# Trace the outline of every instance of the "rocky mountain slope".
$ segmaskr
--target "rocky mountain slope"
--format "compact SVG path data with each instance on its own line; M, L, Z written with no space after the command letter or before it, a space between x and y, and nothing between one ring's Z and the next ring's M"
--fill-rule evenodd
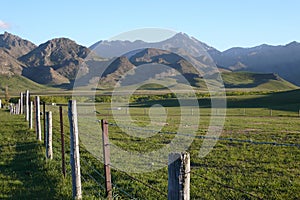
M11 56L15 58L19 58L19 57L24 55L36 48L36 45L31 42L27 40L25 40L19 37L14 35L7 32L4 32L4 34L0 34L0 49L5 49L10 55Z

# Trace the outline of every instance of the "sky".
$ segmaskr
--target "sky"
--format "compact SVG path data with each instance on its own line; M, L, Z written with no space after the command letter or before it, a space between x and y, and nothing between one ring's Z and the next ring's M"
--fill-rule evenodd
M137 29L148 28L159 28L166 29L178 32L183 32L222 51L232 47L253 47L261 44L282 45L295 41L300 41L300 0L247 0L243 1L239 0L187 0L183 1L177 0L154 0L150 1L136 0L83 0L79 1L73 0L53 0L49 1L33 0L0 0L0 33L6 31L31 41L38 45L51 39L59 37L67 37L84 46L89 46L100 40L106 40L122 33Z

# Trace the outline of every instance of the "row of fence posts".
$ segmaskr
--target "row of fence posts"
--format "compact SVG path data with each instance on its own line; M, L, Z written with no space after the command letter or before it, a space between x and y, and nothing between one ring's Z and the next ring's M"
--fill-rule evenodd
M183 152L185 153L172 153L169 155L168 176L168 200L190 200L190 157L189 153ZM71 162L72 174L73 196L75 198L81 198L80 163L78 132L77 114L76 101L70 99L68 106L68 114L70 123L71 149ZM104 164L105 179L106 199L112 199L112 187L110 157L110 146L109 141L108 122L102 119L101 122L102 133Z
M190 198L189 194L190 178L190 158L188 153L172 153L169 155L168 176L168 198L173 200L182 199L186 200ZM70 126L70 159L72 179L72 191L74 199L82 199L82 197L80 163L79 144L79 136L76 100L70 100L68 104L68 115ZM42 141L41 126L41 111L40 106L41 104L39 96L35 96L34 103L30 101L30 94L28 90L25 93L25 103L24 101L25 109L23 106L23 93L20 94L19 103L14 107L18 108L18 114L23 114L24 109L25 111L26 121L29 121L29 128L32 129L33 125L32 121L33 117L33 107L35 112L35 126L36 138L38 141ZM108 127L108 122L105 120L101 120L102 135L104 159L105 185L107 199L112 199L112 184L111 173L109 140ZM46 148L46 158L50 160L53 159L52 138L52 112L45 109L45 102L43 102L44 128L44 144ZM65 178L66 174L64 139L63 111L62 106L59 106L61 140L62 172Z

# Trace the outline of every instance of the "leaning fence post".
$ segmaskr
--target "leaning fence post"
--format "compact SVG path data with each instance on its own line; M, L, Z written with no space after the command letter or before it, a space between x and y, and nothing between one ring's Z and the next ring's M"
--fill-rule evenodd
M76 100L70 100L68 106L68 114L70 126L70 160L72 175L72 184L73 198L78 199L82 199L81 182L80 164L79 145L78 126L77 115L77 111Z
M35 98L35 118L36 124L35 122L36 135L36 139L40 141L42 140L41 135L41 129L40 114L40 98L41 97L37 96Z
M111 179L110 160L110 149L109 145L108 128L108 123L107 121L102 119L101 121L102 133L103 148L104 160L105 181L106 195L107 199L112 199L112 184Z
M50 111L46 113L46 125L47 129L46 134L46 158L51 159L53 158L52 143L52 112Z
M190 198L190 157L189 153L184 152L186 153L173 153L169 154L168 175L168 200L189 200Z
M64 177L66 177L66 173L65 160L65 148L64 135L63 120L63 115L62 106L59 107L60 119L60 124L61 140L61 148L62 164L62 172Z

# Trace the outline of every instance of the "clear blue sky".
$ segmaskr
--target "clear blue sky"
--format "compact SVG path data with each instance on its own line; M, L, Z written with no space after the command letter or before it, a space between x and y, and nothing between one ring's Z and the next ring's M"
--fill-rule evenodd
M275 45L288 43L292 41L300 41L300 0L243 0L187 0L183 1L177 0L154 0L150 1L136 0L126 0L122 1L110 0L83 0L79 1L57 0L46 1L36 0L3 0L0 4L0 33L7 31L20 36L33 42L39 44L55 37L68 37L85 46L89 46L100 40L109 38L123 32L141 28L152 27L171 29L180 32L184 32L220 50L224 50L231 47L236 46L248 47L258 45L264 43Z

